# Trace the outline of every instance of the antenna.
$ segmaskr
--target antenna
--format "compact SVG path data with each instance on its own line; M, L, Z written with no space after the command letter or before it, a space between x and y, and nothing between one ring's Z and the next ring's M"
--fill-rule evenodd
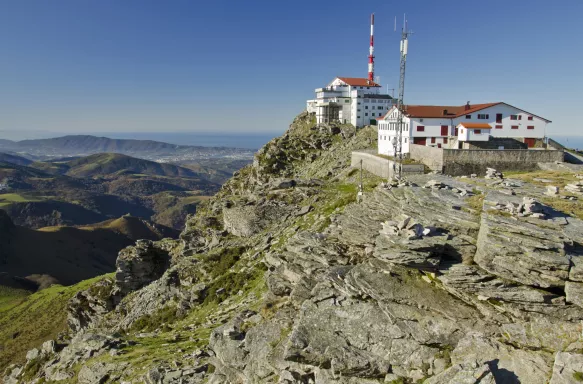
M395 15L394 24L394 32L396 32L397 24L397 19Z
M374 81L374 27L374 12L371 16L370 42L368 67L368 79L369 83L375 82Z
M404 123L403 121L405 112L404 107L404 98L405 78L406 62L408 51L408 38L413 32L407 31L407 23L406 16L404 13L404 22L401 34L400 51L400 72L399 91L397 103L398 114L395 153L395 158L396 162L394 162L393 174L397 174L399 179L402 177L402 171L403 153L402 149L403 145L403 133ZM396 166L399 169L395 169Z
M394 94L395 88L389 88L389 84L387 84L387 93L388 95L389 91L392 91L392 97L394 100Z

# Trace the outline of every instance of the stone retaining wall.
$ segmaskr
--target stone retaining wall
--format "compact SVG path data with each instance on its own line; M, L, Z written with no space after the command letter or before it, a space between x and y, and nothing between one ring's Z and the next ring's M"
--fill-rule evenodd
M562 162L564 159L564 152L555 150L457 150L445 149L443 152L443 173L452 176L466 175L474 173L481 175L485 174L486 168L489 167L494 168L500 171L523 170L527 171L539 169L538 163L547 163Z
M563 162L565 158L565 153L561 150L525 149L521 150L507 149L503 150L489 149L444 149L419 145L411 144L409 156L412 159L422 162L433 170L441 171L445 174L454 176L474 174L484 175L487 167L491 167L501 171L520 170L533 170L538 169L538 163L546 163Z
M393 175L393 161L379 157L367 151L356 151L352 152L351 165L354 168L360 168L361 162L362 159L362 168L367 171L383 178L391 178ZM423 174L425 168L423 164L403 164L403 174Z

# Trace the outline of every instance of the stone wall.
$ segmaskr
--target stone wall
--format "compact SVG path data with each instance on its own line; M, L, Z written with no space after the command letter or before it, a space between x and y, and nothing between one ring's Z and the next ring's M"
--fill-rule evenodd
M443 152L443 173L451 176L466 175L474 173L481 175L485 174L486 168L491 167L500 171L519 170L534 170L538 169L538 163L545 163L562 162L564 159L564 152L555 150L457 150L445 149Z
M383 178L391 178L393 175L393 161L379 157L368 151L356 151L352 152L351 165L354 168L360 168L361 162L362 159L362 168L367 171ZM424 164L405 164L403 167L403 174L424 174Z
M505 150L514 149L528 149L528 145L518 139L512 138L497 138L492 137L487 141L482 142L476 141L463 143L463 149L490 149L497 150L501 147L504 147Z
M423 145L410 144L410 150L409 157L414 160L419 161L426 165L432 170L442 171L443 165L443 149L435 147L431 147Z

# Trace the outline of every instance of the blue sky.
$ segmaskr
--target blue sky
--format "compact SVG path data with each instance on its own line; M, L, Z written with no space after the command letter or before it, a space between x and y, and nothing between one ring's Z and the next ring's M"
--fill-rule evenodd
M388 1L306 1L82 0L0 0L0 131L31 130L71 133L76 132L180 131L231 132L283 132L297 113L301 112L316 87L323 86L335 76L366 77L370 14L376 12L376 71L383 85L398 86L399 34L393 32L394 17L400 21L406 12L410 27L415 33L410 40L405 103L460 105L469 100L474 103L505 101L554 121L549 130L557 134L583 134L579 116L583 93L583 25L579 19L583 11L583 0L542 1Z

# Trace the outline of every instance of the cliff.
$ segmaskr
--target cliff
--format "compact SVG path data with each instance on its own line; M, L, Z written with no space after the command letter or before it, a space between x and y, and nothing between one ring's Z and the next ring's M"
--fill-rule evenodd
M364 174L364 200L356 202L359 172L349 167L350 151L375 147L377 133L370 127L357 132L350 126L316 126L308 114L299 115L284 135L259 150L253 164L236 173L212 199L201 204L177 241L141 242L119 253L116 277L106 277L73 297L68 306L69 332L28 353L26 363L6 369L5 383L28 382L36 380L89 383L122 382L171 383L371 383L575 383L583 378L583 342L581 335L583 278L582 267L583 222L572 213L566 214L557 208L578 201L545 195L545 185L531 180L467 179L422 174L403 183L385 184L373 175ZM575 174L565 174L569 182L577 183Z

